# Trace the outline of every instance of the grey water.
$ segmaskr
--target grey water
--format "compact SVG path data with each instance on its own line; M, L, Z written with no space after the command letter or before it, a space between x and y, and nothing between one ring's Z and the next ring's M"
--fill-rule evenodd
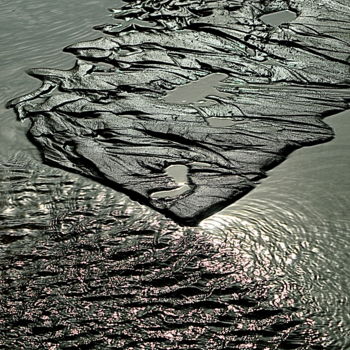
M1 148L0 152L5 153L15 150L20 152L25 151L40 160L40 156L32 144L27 141L23 134L23 125L19 128L13 113L5 108L5 104L10 99L32 90L40 86L40 82L24 74L26 70L36 67L54 67L62 69L70 69L75 60L72 55L61 52L63 48L77 41L98 38L100 34L91 30L93 26L103 20L107 21L111 16L106 9L120 5L120 1L107 0L99 1L86 1L83 6L79 2L64 0L54 6L49 2L38 0L23 1L19 0L3 0L0 4L1 17L0 26L0 44L1 48L0 59L2 68L0 75L0 102L1 124L0 130Z
M197 230L213 245L223 246L229 251L243 281L265 283L272 297L269 302L272 306L281 304L298 308L308 324L318 331L323 344L335 343L338 349L347 349L350 345L350 257L349 248L350 226L350 159L350 112L344 112L325 120L335 129L336 138L328 143L301 149L294 153L282 164L268 173L268 178L256 189L234 204L202 222ZM62 0L54 4L41 0L3 0L0 5L0 82L0 155L2 160L0 182L0 214L1 262L9 262L11 254L21 256L43 249L39 244L54 245L56 249L68 249L62 254L71 260L71 255L81 253L67 248L63 242L48 243L42 231L53 227L69 234L71 226L77 228L91 226L100 239L114 240L115 236L103 232L112 225L106 217L115 225L124 225L125 231L149 226L168 233L181 230L151 210L129 200L125 196L86 179L41 165L39 152L26 138L25 134L28 124L18 122L13 112L5 109L5 102L40 85L37 81L24 74L25 70L34 67L51 67L69 69L74 63L74 57L62 52L62 48L77 41L96 38L102 34L90 30L95 24L112 21L106 8L118 6L118 1L108 0L82 2ZM216 78L189 95L192 103L216 93L215 87L223 77ZM28 274L37 274L36 266L32 261L30 266L23 266L13 274L25 282ZM90 272L99 268L100 261L81 256L79 269L84 269L84 261L88 261ZM186 187L186 172L180 168L180 176L169 169L170 173L180 185ZM175 97L181 102L188 96L182 91ZM0 344L11 343L1 335ZM64 273L76 274L74 278L84 278L67 269ZM79 243L88 245L90 235ZM20 192L10 192L12 188L21 188ZM91 253L95 259L103 258L97 254ZM111 320L101 318L106 324ZM13 172L16 176L8 177ZM122 220L120 214L126 215Z
M282 10L284 11L280 11L267 14L262 16L261 19L263 22L272 26L277 27L282 24L288 23L292 21L297 17L296 13L293 12L288 10Z
M177 88L169 92L164 99L166 102L187 103L200 103L200 104L209 102L205 98L209 95L213 94L218 95L222 95L215 88L219 83L227 77L227 75L222 73L214 73L198 80Z

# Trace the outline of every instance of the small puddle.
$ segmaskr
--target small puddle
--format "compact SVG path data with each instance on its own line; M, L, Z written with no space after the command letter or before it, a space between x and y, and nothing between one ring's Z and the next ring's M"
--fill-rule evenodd
M200 162L195 162L191 163L191 166L202 167L211 167L211 164L210 163Z
M282 10L284 11L280 11L272 13L266 14L260 17L261 21L262 21L266 24L276 27L280 26L282 24L291 22L297 18L297 16L295 12L288 10Z
M210 126L215 127L228 127L234 125L234 124L233 120L226 118L212 117L206 119Z
M115 23L111 24L96 25L96 26L92 27L97 30L101 30L106 33L113 34L120 33L120 34L124 31L129 32L127 31L135 29L138 27L148 28L152 28L156 26L155 22L148 21L144 21L136 18L128 17L124 18L122 9L109 9L114 15ZM119 18L121 14L122 18Z
M185 193L191 189L192 188L188 185L187 184L183 185L179 188L171 190L163 191L156 192L151 194L151 198L156 199L175 198Z
M151 198L155 199L170 198L175 198L185 193L192 188L188 185L188 178L187 180L188 171L188 167L184 165L178 164L169 166L165 170L166 174L174 180L179 186L178 188L170 190L155 192L151 194Z
M218 91L215 87L219 85L221 81L222 81L228 77L228 75L223 73L214 73L206 76L195 81L179 87L171 91L164 97L164 101L170 103L203 103L207 102L206 97L210 95L214 95L219 96L224 94Z

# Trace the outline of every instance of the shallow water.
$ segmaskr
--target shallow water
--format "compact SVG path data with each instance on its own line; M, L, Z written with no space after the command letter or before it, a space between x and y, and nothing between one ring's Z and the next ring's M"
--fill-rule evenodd
M283 10L285 11L279 11L274 13L270 13L263 16L260 18L264 21L263 22L272 26L276 27L282 24L288 23L292 21L297 17L296 13L293 12L288 10Z
M39 153L25 137L26 126L16 121L14 113L5 109L4 104L11 98L33 89L39 83L24 74L25 69L37 66L70 68L74 62L73 56L60 52L64 46L83 39L98 37L89 29L94 25L110 20L105 8L117 5L112 1L88 1L82 6L76 2L62 1L53 9L50 3L37 0L24 2L6 1L0 4L1 80L0 96L2 125L0 129L1 189L0 208L1 268L6 286L13 296L3 289L2 294L10 304L0 304L11 316L11 322L0 324L0 340L9 350L14 342L18 348L36 348L41 336L48 348L65 348L95 340L87 348L107 348L97 342L102 339L108 344L107 330L124 333L114 336L119 339L135 336L129 325L139 332L138 344L162 343L178 337L181 345L184 329L198 336L205 333L217 335L217 328L227 340L233 335L224 333L225 325L217 322L228 322L243 350L264 339L272 343L265 348L277 348L272 339L294 334L287 322L299 320L302 332L284 348L310 349L319 342L327 347L331 342L337 343L336 350L349 348L350 330L349 314L350 256L348 248L350 231L350 207L349 188L350 112L325 119L335 130L336 138L329 143L302 149L292 154L287 161L272 171L259 187L233 205L203 221L198 229L181 228L153 211L130 200L118 193L84 178L41 165ZM272 338L268 335L260 336L261 329L270 330L271 324L276 325ZM226 304L233 295L244 300L236 304ZM204 290L205 294L186 288L193 285ZM156 326L167 328L160 338ZM235 293L224 292L235 283ZM141 323L148 317L152 329ZM205 343L208 349L215 349L216 344ZM130 343L128 349L143 347ZM94 329L89 323L103 324ZM309 328L315 333L303 335ZM231 280L225 279L225 273L230 273ZM6 332L13 327L13 337ZM61 331L67 323L69 330ZM129 296L122 295L123 287ZM265 311L264 318L258 311Z
M23 129L18 124L11 111L5 108L5 104L14 97L30 91L40 86L40 82L23 73L28 69L36 67L55 67L69 70L76 60L72 55L62 52L63 48L79 40L97 38L101 34L92 30L93 25L104 21L108 22L111 16L106 9L121 3L115 0L89 1L84 2L84 7L76 1L64 0L54 6L50 2L39 0L22 1L18 0L5 0L0 3L1 20L0 25L0 39L1 53L0 60L2 68L0 74L1 85L0 90L0 102L1 124L0 132L1 146L0 153L5 154L14 150L29 152L39 160L39 154L33 145L23 137Z
M350 274L350 255L348 250L350 235L350 200L349 196L350 186L349 170L350 166L349 154L350 148L349 132L350 128L350 112L344 112L325 120L334 128L336 136L334 140L328 143L310 147L295 152L285 162L268 173L269 177L262 181L262 185L234 204L201 223L201 227L212 233L216 233L220 239L225 238L228 243L240 251L245 251L248 256L254 256L255 263L252 272L264 275L276 275L286 278L286 290L294 284L301 286L304 299L295 302L312 303L315 308L312 312L325 331L328 327L332 335L349 346L350 304L349 296Z

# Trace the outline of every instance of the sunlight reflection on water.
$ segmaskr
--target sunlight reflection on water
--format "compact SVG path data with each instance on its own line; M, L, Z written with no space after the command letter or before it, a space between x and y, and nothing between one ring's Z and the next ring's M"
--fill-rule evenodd
M251 270L262 269L264 275L280 276L301 286L304 293L301 303L312 304L317 309L309 312L327 316L316 320L326 329L330 328L336 338L340 327L344 335L350 336L350 304L348 287L350 283L350 255L348 250L350 231L350 198L349 157L350 145L348 134L350 127L350 111L325 120L334 127L337 137L329 143L300 150L292 154L287 161L268 173L269 177L256 189L234 204L199 224L208 234L220 237L235 249L253 257L254 265Z

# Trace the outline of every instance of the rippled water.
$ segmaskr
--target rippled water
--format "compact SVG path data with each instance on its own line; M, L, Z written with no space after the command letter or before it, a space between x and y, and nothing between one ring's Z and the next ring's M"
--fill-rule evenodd
M0 132L1 144L1 153L6 153L13 149L30 151L32 155L39 157L34 147L23 136L23 131L17 124L12 112L5 109L5 103L15 96L28 92L41 85L38 81L24 74L25 70L36 67L55 67L65 69L71 68L75 60L74 56L62 52L62 48L80 40L97 38L101 34L92 30L93 25L104 21L109 22L110 16L107 9L120 3L120 1L111 0L91 1L85 1L83 5L77 1L63 0L53 6L51 2L40 0L23 1L19 0L3 0L0 4L0 39L1 53L0 58L1 66L0 79L1 83L0 90L0 102L1 124Z
M106 348L99 340L106 341L112 330L119 334L120 347L151 349L152 342L159 344L178 339L177 348L195 349L184 333L196 334L200 348L217 349L221 338L236 343L236 348L247 349L259 344L258 349L315 349L318 342L329 348L332 342L336 349L348 349L350 345L350 308L349 301L350 267L349 238L350 234L349 161L350 112L326 119L335 130L336 138L329 143L302 149L292 154L287 161L272 171L263 184L236 203L201 223L198 229L181 228L151 210L131 201L121 194L86 179L41 165L39 153L25 137L25 125L16 121L13 112L5 109L4 102L31 89L39 83L24 74L25 69L38 66L70 68L74 62L73 57L61 51L64 46L83 39L98 37L91 29L93 25L111 21L106 8L116 6L116 1L88 1L84 3L63 0L54 5L44 0L4 1L0 3L1 83L0 92L1 116L0 139L0 224L2 288L1 310L9 315L6 322L0 321L0 347L3 342L7 349L38 348L41 339L47 348L71 348L76 344L86 343L86 348ZM141 345L129 344L126 339L134 334ZM214 343L204 342L206 331ZM283 338L293 339L283 343ZM234 296L240 300L234 304Z
M264 275L279 276L285 280L287 290L292 285L297 285L302 289L303 299L296 302L314 307L311 311L323 329L329 328L333 336L341 342L346 340L347 345L350 338L350 302L349 298L350 268L349 240L350 236L350 203L349 194L350 184L349 171L350 163L349 159L350 143L349 137L350 123L350 112L345 112L326 120L335 130L336 138L331 142L298 151L291 155L288 160L270 173L264 184L233 205L227 208L220 213L202 222L201 227L221 238L225 237L227 243L239 251L244 251L254 262L252 272Z

